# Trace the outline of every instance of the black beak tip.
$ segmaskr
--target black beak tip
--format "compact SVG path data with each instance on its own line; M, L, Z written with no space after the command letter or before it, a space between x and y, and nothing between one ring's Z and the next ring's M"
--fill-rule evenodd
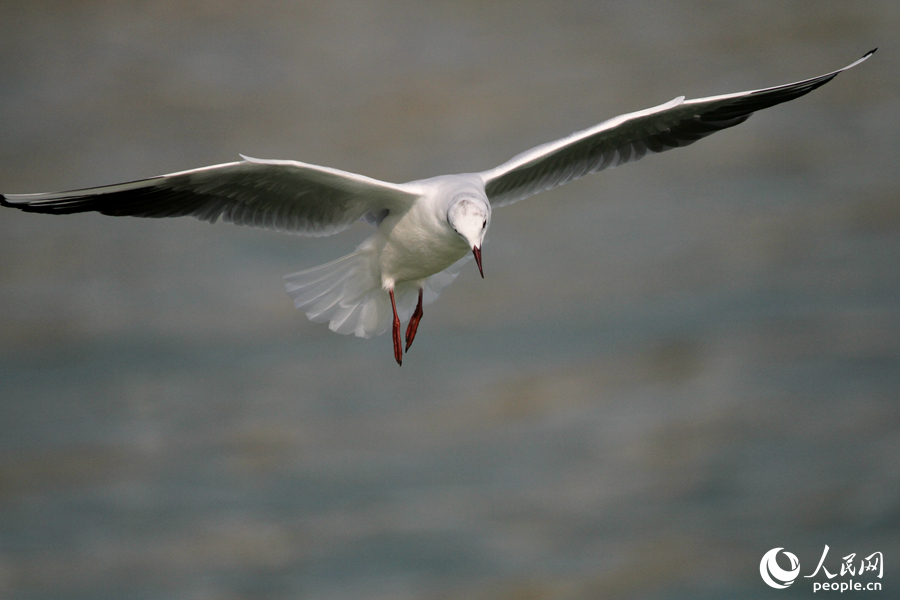
M482 278L484 278L484 275L482 267L481 253L481 249L478 247L473 247L473 253L480 273Z

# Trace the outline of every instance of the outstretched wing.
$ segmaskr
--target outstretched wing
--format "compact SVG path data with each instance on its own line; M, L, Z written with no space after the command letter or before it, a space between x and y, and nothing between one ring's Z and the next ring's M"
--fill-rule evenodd
M487 195L493 207L502 206L563 184L588 174L640 159L646 155L688 145L715 132L742 123L754 112L800 97L830 81L839 73L857 65L873 54L874 49L848 66L824 75L795 83L764 89L690 100L680 97L659 106L619 116L559 140L536 147L517 156L496 168L480 173L485 185Z
M362 218L375 222L391 210L405 210L418 196L405 187L334 169L292 161L254 159L243 156L243 161L210 166L132 182L65 192L0 195L0 205L17 208L29 212L64 214L93 211L112 216L161 217L191 216L212 223L219 219L236 224L304 235L323 236L339 232Z

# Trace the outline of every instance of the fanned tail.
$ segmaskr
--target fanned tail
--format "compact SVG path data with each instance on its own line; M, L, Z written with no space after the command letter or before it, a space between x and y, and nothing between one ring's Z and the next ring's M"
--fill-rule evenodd
M361 247L352 253L329 263L306 270L284 276L287 293L293 299L295 307L305 312L308 318L315 322L328 322L331 330L341 334L352 334L365 338L382 334L390 328L393 317L389 295L382 287L380 275L375 256L371 250ZM421 283L423 290L423 304L427 305L436 300L441 291L455 279L461 267L472 256L467 256L443 271L431 276ZM403 322L410 317L415 307L418 296L419 282L403 282L394 287L398 314Z

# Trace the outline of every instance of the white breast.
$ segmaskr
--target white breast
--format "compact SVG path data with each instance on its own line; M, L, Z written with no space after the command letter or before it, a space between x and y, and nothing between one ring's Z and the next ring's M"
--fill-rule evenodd
M383 287L387 289L403 282L419 281L444 270L467 254L470 249L465 242L449 225L445 219L441 219L424 203L417 203L405 214L395 220L388 217L379 228L385 237L380 259Z

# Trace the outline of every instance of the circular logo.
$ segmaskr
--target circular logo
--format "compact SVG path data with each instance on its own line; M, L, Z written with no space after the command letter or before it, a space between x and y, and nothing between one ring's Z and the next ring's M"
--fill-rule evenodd
M786 551L783 552L790 562L790 570L785 570L779 567L776 559L777 555L784 548L773 548L766 553L762 558L760 564L760 575L767 585L773 588L781 589L786 588L791 585L798 575L800 570L799 561L795 555Z

